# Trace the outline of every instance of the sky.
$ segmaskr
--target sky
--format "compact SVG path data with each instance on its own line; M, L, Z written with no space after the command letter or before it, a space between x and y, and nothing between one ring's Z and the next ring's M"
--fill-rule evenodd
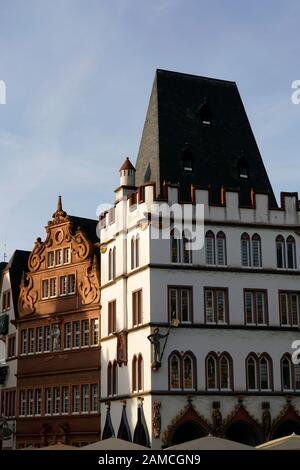
M300 191L299 134L300 106L292 103L292 81L300 79L299 29L300 1L250 0L80 0L0 0L0 80L6 85L6 104L0 104L0 262L6 249L8 258L16 248L31 250L37 237L45 238L44 228L56 208L57 196L62 195L64 209L70 214L95 219L98 205L112 202L119 179L118 169L127 155L135 163L154 75L157 68L236 81L277 198L281 191Z

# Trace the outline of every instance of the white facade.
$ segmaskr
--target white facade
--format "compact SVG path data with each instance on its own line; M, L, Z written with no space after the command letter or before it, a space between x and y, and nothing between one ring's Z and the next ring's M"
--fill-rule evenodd
M297 194L282 194L282 208L269 210L267 194L255 194L252 208L240 208L238 192L226 192L223 206L210 206L208 190L194 190L194 204L204 204L204 233L212 231L215 236L221 231L226 237L226 259L222 265L208 264L206 244L199 250L192 250L191 259L188 263L172 262L170 239L158 240L153 238L153 224L147 222L145 215L151 212L151 205L155 202L153 185L149 184L137 191L122 186L116 190L116 207L101 220L101 398L102 432L104 427L108 401L114 431L117 436L125 399L127 416L132 438L137 421L137 410L142 402L150 446L158 449L175 441L175 432L189 407L210 431L214 432L213 406L221 413L221 426L223 434L230 436L230 426L238 412L246 414L261 433L256 437L258 441L268 439L276 430L281 418L288 422L287 413L300 413L299 374L291 364L291 387L283 373L281 360L286 353L293 355L292 342L300 339L299 326L300 310L300 247L299 238L300 214ZM191 352L194 358L191 387L172 387L171 356L175 350L183 362L185 353ZM209 387L208 356L211 351L220 362L224 351L231 362L228 385L222 388L222 379L217 377L218 387ZM178 326L170 326L171 289L176 290L178 296L183 299L182 289L189 290L189 320L179 322ZM127 331L127 347L128 363L117 367L116 388L108 384L107 366L117 360L117 333ZM152 345L147 338L156 326L163 335L169 331L160 366L154 370ZM226 313L223 323L208 321L209 292L223 291L214 304L214 314L217 319L219 303ZM242 267L241 240L243 233L248 233L253 267ZM133 357L143 357L143 378L140 389L133 384ZM138 324L134 326L133 293L142 288L142 311ZM281 268L277 266L276 238L283 236L286 266ZM250 382L247 358L253 352L257 360L254 386ZM139 237L138 266L133 269L131 265L132 238ZM109 333L109 302L116 300L116 321L112 333ZM168 205L177 203L177 188L168 187ZM260 254L253 254L252 235L260 237ZM283 302L285 298L291 320L284 321ZM256 324L249 324L248 310L255 312ZM108 268L115 247L115 268ZM294 243L289 254L286 242L293 237ZM221 364L217 362L215 374L220 377ZM184 385L184 368L182 364L180 382ZM264 383L263 373L267 375L268 385ZM247 310L246 301L254 303ZM262 362L264 357L268 358L267 366ZM258 320L260 311L265 318ZM161 338L161 352L165 341ZM266 407L268 411L263 418L263 411ZM263 301L263 308L257 305ZM254 262L255 255L260 259Z
M7 334L3 335L0 335L1 368L7 368L7 374L5 379L0 386L1 402L1 418L5 418L8 425L9 429L13 431L10 438L2 441L2 449L15 449L15 435L16 425L15 421L16 391L17 355L18 333L13 322L15 319L14 305L13 301L9 268L8 267L1 273L2 279L0 285L0 300L1 316L7 316L8 328ZM4 300L4 295L7 298Z

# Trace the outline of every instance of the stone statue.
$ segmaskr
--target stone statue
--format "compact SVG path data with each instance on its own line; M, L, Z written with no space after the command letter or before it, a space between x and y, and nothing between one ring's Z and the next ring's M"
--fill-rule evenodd
M159 368L161 364L161 359L162 357L160 345L160 340L169 336L169 331L165 334L163 335L159 333L159 328L155 328L153 333L151 334L147 337L153 346L153 357L152 368L155 369Z
M57 324L55 324L52 329L53 346L53 350L55 351L59 351L61 348L61 337L60 326Z

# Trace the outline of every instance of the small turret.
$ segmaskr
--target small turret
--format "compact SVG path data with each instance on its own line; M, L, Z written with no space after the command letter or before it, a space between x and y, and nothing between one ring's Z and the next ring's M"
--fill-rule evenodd
M134 187L135 185L135 171L136 171L134 167L130 161L128 157L127 157L120 169L120 186Z

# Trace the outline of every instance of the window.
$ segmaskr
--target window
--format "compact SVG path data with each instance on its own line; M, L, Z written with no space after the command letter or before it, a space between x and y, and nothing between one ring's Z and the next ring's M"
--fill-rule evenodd
M168 287L169 309L169 315L170 321L174 320L178 320L183 323L188 323L192 321L192 287Z
M197 110L197 115L198 121L200 125L209 126L212 124L212 115L211 111L209 107L206 103L203 103L200 107L198 111Z
M300 316L299 312L300 308L300 292L279 292L280 313L280 317L281 325L286 326L290 326L297 327L300 323Z
M21 390L20 393L20 407L19 412L20 416L25 416L26 414L26 392L25 390Z
M29 348L28 352L29 354L33 354L35 351L35 332L33 328L31 328L28 330L29 336Z
M283 236L279 235L278 235L276 239L276 247L277 263L277 267L280 268L284 268L285 266L285 242Z
M78 321L74 321L73 324L73 348L79 348L80 344L80 322Z
M247 359L246 363L247 377L247 386L249 390L256 390L258 389L257 384L257 361L256 357L250 356Z
M222 231L217 233L216 241L217 243L217 265L222 266L226 265L227 264L226 247L226 238L224 232L223 233Z
M116 247L113 247L115 248L109 250L108 262L109 264L108 268L109 274L108 279L111 280L115 278L116 276Z
M89 385L85 384L83 385L82 386L82 412L84 413L88 413L89 411Z
M64 248L63 252L63 256L64 264L69 264L71 261L71 249L69 248Z
M133 323L133 327L142 323L142 291L141 289L137 291L132 293L132 309Z
M82 347L88 347L89 345L89 319L88 321L87 319L82 321Z
M15 357L16 353L16 337L15 335L8 337L8 358L12 358Z
M61 398L60 391L60 387L55 387L54 390L54 405L53 414L58 415L60 414L60 406Z
M10 290L3 292L2 299L2 311L5 311L10 309Z
M91 387L91 412L98 412L98 385L96 384L92 384Z
M194 160L192 151L188 148L185 148L182 153L181 159L182 163L182 167L183 171L188 172L192 172L193 170L193 160Z
M38 327L36 330L36 352L38 353L42 353L43 349L43 329L42 327Z
M42 398L41 389L36 389L35 392L35 414L36 416L40 416L42 411Z
M45 391L45 414L47 415L51 415L52 396L52 392L51 388L46 388Z
M91 320L92 332L92 346L98 346L99 328L99 323L98 319L93 319Z
M139 267L139 236L137 233L137 235L132 237L131 242L131 269L135 269L135 268Z
M245 158L243 157L241 157L238 162L238 171L239 177L244 179L248 179L249 175L248 164Z
M209 288L204 288L205 308L205 319L206 323L217 324L215 323L226 324L228 321L228 293L227 289Z
M59 266L62 264L62 249L58 249L56 252L56 265Z
M291 236L290 235L287 239L286 243L287 257L287 268L290 269L296 269L296 250L295 239Z
M207 389L212 390L218 389L217 388L217 363L216 358L212 355L211 355L207 358L206 362L207 378Z
M48 279L42 281L42 299L45 299L49 297L49 283Z
M252 237L252 261L253 267L260 267L262 266L261 253L261 239L259 235L258 234L254 234Z
M271 390L270 370L270 366L268 358L264 356L260 358L259 363L260 383L260 389L263 390Z
M141 354L139 354L138 357L134 355L132 363L132 388L133 392L143 391L143 359Z
M46 326L45 329L45 337L44 348L44 352L50 352L51 344L51 335L50 326Z
M247 233L243 233L241 237L241 263L243 267L250 267L251 265L250 246L250 238L248 234Z
M190 353L186 353L183 358L183 389L188 390L195 389L195 362L194 358Z
M182 257L183 263L187 264L191 264L192 262L192 251L190 246L191 242L191 237L187 230L185 230L182 235Z
M21 355L27 354L27 330L21 330Z
M65 349L67 349L67 350L71 348L71 322L66 322L64 326L65 338Z
M76 274L72 274L68 275L68 293L70 294L74 294L76 290L75 275Z
M281 371L282 387L283 391L300 391L300 364L294 365L289 354L285 354L281 360Z
M108 334L111 334L115 332L116 330L116 302L115 300L108 303Z
M75 414L79 413L80 411L80 388L78 385L74 385L72 388L73 403L72 404L72 413Z
M180 389L181 387L181 359L177 353L174 353L170 356L169 361L169 369L170 385L170 389Z
M67 276L61 276L60 279L60 295L63 296L67 294Z
M206 264L209 265L215 265L215 237L213 232L212 231L208 231L205 236L205 244L206 260Z
M207 356L206 361L206 385L208 390L233 390L233 385L232 381L233 373L232 360L229 354L225 352L217 356L215 353L211 353Z
M54 265L54 251L49 251L48 254L48 267L53 267Z
M288 236L285 243L283 235L278 235L276 239L276 244L277 266L278 268L297 269L296 256L296 247L295 240L293 236Z
M69 412L69 387L67 386L63 386L62 389L62 414L68 414Z
M179 236L177 236L177 233L175 229L173 228L170 233L171 247L171 262L174 263L180 263L181 259L180 240Z
M50 297L55 297L57 293L56 288L56 278L51 278L50 281Z
M267 292L260 290L244 290L244 298L245 318L246 324L253 325L267 325L268 321L267 306Z
M28 390L27 393L27 416L33 416L34 409L33 404L34 406L34 399L33 390Z
M116 395L117 393L117 363L115 360L113 363L109 362L107 370L107 395L109 396Z

